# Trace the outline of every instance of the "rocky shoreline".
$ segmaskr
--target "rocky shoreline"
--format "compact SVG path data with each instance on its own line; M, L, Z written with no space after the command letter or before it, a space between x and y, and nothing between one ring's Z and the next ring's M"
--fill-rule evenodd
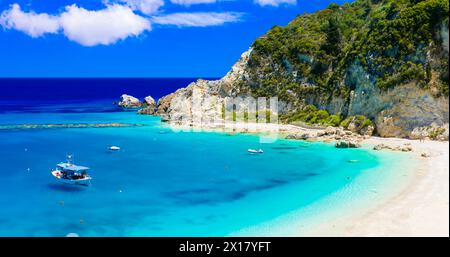
M231 122L225 123L224 119L220 123L206 122L195 123L195 122L183 123L179 117L183 117L183 113L174 113L172 102L182 103L186 104L186 99L174 99L186 93L188 95L192 93L192 87L199 86L195 83L186 88L183 88L169 95L164 97L157 102L150 96L145 97L144 101L141 102L138 98L125 94L121 96L118 106L125 109L137 109L137 114L160 116L162 121L179 128L186 129L191 129L222 130L244 133L279 132L281 137L286 139L301 140L312 142L316 141L327 142L334 142L336 148L360 148L364 141L372 137L375 129L371 125L360 130L351 122L347 129L332 126L311 128L306 126L287 124L268 124ZM448 141L448 123L441 127L433 123L427 127L417 128L413 130L409 139L416 140L427 140ZM373 150L386 150L407 152L414 151L410 144L406 143L402 145L391 145L383 143L374 145ZM192 106L188 105L186 106L179 106L175 109L191 112ZM427 157L425 153L422 157ZM438 136L431 136L434 134Z

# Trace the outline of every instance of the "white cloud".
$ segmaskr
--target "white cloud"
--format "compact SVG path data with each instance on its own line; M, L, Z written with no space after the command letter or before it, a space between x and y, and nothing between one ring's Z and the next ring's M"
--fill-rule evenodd
M202 27L223 25L224 23L235 22L239 22L242 16L242 13L226 12L221 13L213 12L199 12L195 13L175 13L162 16L158 16L152 17L152 22L159 24L166 25L173 25L181 27Z
M131 36L137 36L147 30L151 30L150 22L146 19L136 14L128 7L120 5L109 5L104 9L96 11L90 11L76 6L76 5L66 6L66 10L60 16L60 23L64 33L69 39L85 46L104 45L108 45Z
M120 40L139 35L152 29L151 22L163 25L168 25L182 27L197 27L218 26L227 23L237 22L241 20L243 13L231 12L200 12L190 13L186 12L158 15L153 14L164 4L164 0L111 0L105 0L105 8L98 10L87 10L74 4L66 7L58 14L52 15L45 13L35 13L34 11L24 12L18 4L11 5L10 9L3 11L0 15L0 27L7 29L14 29L25 33L34 38L43 36L45 33L61 34L65 35L68 39L84 46L107 45L113 44ZM217 0L170 0L184 5L199 3L205 3ZM144 17L137 14L133 10L139 10L144 13L152 13L154 16ZM137 4L149 4L145 7ZM127 4L117 4L118 1ZM117 3L112 5L112 1ZM132 5L133 2L136 6Z
M170 0L172 4L184 5L186 6L198 4L208 4L217 2L217 0Z
M7 29L15 29L23 32L34 38L39 37L47 33L57 33L59 29L59 24L58 17L49 15L45 13L38 14L32 11L30 12L23 12L18 4L13 4L10 9L3 11L0 16L0 26L1 26Z
M106 45L112 44L131 36L137 36L144 32L151 29L151 25L149 20L134 13L129 7L120 5L107 5L104 9L92 11L73 5L66 7L64 12L56 16L49 15L45 13L37 14L33 11L27 12L23 12L18 4L13 4L10 9L3 12L0 17L0 25L6 29L15 29L23 32L35 38L42 36L46 33L57 33L61 32L69 39L85 46Z
M118 0L123 3L124 3L134 10L138 10L145 14L152 14L156 12L163 6L164 6L164 0Z
M260 5L261 6L274 6L276 7L283 4L289 4L293 5L297 4L297 0L254 0L255 3Z

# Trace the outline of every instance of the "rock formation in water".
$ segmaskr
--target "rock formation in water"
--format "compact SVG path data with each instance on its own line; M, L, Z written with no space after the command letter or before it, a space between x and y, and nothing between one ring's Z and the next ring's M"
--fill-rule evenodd
M144 105L138 98L125 94L123 94L118 104L120 107L125 108L138 108L143 106Z
M138 113L139 114L154 115L156 112L156 103L154 99L150 96L147 96L144 100L144 105L145 107L139 110Z
M332 4L324 10L315 13L298 16L285 27L275 26L265 35L257 39L241 57L226 76L216 81L199 80L159 100L156 112L163 116L164 120L177 121L198 115L205 121L222 115L216 105L223 106L225 97L266 97L277 96L280 102L279 107L280 119L285 123L301 122L324 125L341 126L352 131L367 135L374 133L384 137L429 138L448 141L449 105L448 42L449 5L447 0L413 0L405 1L383 0L359 0L341 5Z

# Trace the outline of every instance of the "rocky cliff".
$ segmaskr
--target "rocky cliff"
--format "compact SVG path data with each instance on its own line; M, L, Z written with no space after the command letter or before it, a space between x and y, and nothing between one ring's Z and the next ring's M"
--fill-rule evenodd
M449 104L448 47L448 1L444 0L359 0L341 6L333 4L326 9L315 13L299 16L285 27L275 26L265 35L257 39L249 50L245 52L225 77L216 81L200 80L161 99L157 106L157 112L169 120L176 121L200 113L207 118L220 112L217 107L205 108L209 102L217 102L221 105L225 97L277 97L280 101L279 111L284 122L324 123L322 125L348 126L353 117L365 117L364 126L374 126L377 134L386 137L428 137L448 140Z

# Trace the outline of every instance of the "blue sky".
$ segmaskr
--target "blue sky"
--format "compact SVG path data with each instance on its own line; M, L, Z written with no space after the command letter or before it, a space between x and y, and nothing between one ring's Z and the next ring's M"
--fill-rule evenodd
M299 14L316 11L324 8L333 2L340 4L347 0L146 0L0 0L0 77L221 77L258 36L262 35L274 25L285 25Z

